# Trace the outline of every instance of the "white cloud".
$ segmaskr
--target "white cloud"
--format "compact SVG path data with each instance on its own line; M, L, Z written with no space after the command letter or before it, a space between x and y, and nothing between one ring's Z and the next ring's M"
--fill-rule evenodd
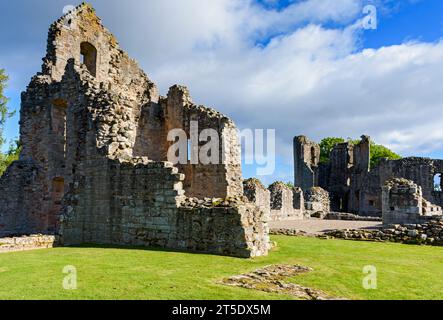
M304 134L316 139L326 136L358 137L362 134L369 134L378 142L388 145L405 155L432 153L443 146L443 91L440 87L443 82L443 42L431 43L410 42L374 50L359 51L359 38L362 32L356 27L362 16L361 9L364 2L360 0L317 0L297 1L284 10L267 9L249 0L155 0L145 1L127 0L124 7L120 1L92 1L104 23L114 33L131 56L135 57L164 93L171 84L178 83L188 85L196 102L212 106L232 117L240 127L277 129L277 149L282 161L290 165L292 161L292 136ZM292 172L284 179L280 170L274 177L292 181ZM390 1L376 0L376 4L383 10L387 8L379 5ZM335 29L329 28L332 21Z
M360 31L357 24L361 18L362 1L344 0L337 1L315 0L297 2L283 11L267 10L248 1L226 0L206 1L190 0L186 1L155 1L146 3L138 16L132 19L122 34L131 54L135 51L141 63L164 92L168 86L176 82L189 85L195 101L213 106L231 116L240 127L263 128L277 128L277 150L283 162L292 163L292 136L305 133L315 139L327 136L357 137L368 133L378 142L386 144L405 155L431 153L443 145L443 92L439 87L443 79L443 43L407 43L375 50L358 51ZM272 35L272 39L264 46L256 45L257 39ZM326 28L331 21L344 25L335 29ZM146 31L137 34L134 28ZM129 6L127 14L134 14ZM288 182L292 178L288 172Z

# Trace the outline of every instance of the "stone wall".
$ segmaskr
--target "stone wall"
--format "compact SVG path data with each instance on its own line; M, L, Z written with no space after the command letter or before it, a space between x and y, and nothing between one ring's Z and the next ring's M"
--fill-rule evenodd
M318 169L320 158L320 146L314 142L310 141L307 137L303 136L299 136L294 138L294 155L295 177L295 185L301 187L304 191L318 185Z
M82 4L51 25L42 71L35 76L22 96L20 137L23 148L20 158L0 180L0 234L47 233L58 233L62 243L69 245L85 243L154 246L194 250L244 257L266 255L269 247L266 220L259 209L246 201L231 203L229 214L221 209L194 208L194 215L185 215L182 203L186 197L231 199L243 197L240 148L235 125L229 118L212 109L194 104L187 89L177 85L171 87L166 97L161 97L156 86L130 57L119 46L115 38L103 25L90 5ZM168 151L175 142L169 135L172 129L182 130L185 147L191 141L191 154L206 152L214 161L206 163L188 157L188 149L181 153L186 160L174 166L169 161ZM220 140L218 150L205 150L206 143L216 138ZM218 137L211 136L206 129L214 129ZM217 227L213 231L207 221L213 221ZM193 130L191 122L198 123L198 129ZM200 232L199 223L204 229Z
M56 243L56 237L52 236L44 235L32 235L30 236L18 237L4 238L0 238L0 253L31 250L52 248Z
M294 208L294 189L290 188L281 182L277 182L268 187L271 195L271 210L270 214L271 218L271 221L291 220L298 219L303 219L303 210L297 209Z
M178 212L176 225L177 229L175 240L174 248L213 253L223 255L230 255L242 257L256 257L266 255L271 246L269 235L268 219L268 215L255 205L248 203L243 199L232 199L228 200L216 199L212 199L212 203L202 203L195 199L186 199Z
M319 187L313 187L305 192L305 205L306 213L305 213L307 217L324 218L330 211L330 204L329 193L323 189Z
M396 224L418 224L423 223L432 219L437 215L442 215L442 211L441 207L431 206L431 204L423 198L422 189L411 180L394 178L387 181L383 188L382 198L383 206L383 222L385 226ZM424 207L433 209L432 211L424 209Z
M395 242L407 244L415 244L426 245L443 246L443 221L439 220L432 220L422 224L398 225L394 225L384 229L376 230L334 230L328 231L325 235L326 237L330 237L349 240L372 241L381 242Z
M269 190L265 188L265 186L257 179L251 178L253 179L248 179L243 182L244 194L247 199L252 203L262 209L265 214L267 214L269 220L270 219L271 207L271 194Z
M17 161L11 165L0 179L0 237L7 237L41 232L56 231L50 227L54 227L53 216L51 217L48 213L41 210L43 189L41 171L38 165L32 161Z

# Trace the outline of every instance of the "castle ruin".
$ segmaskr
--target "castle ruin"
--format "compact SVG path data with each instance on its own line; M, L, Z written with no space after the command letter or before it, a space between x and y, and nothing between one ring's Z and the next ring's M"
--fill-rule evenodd
M418 215L441 215L441 208L443 204L442 181L438 187L435 178L443 173L443 160L413 157L396 160L383 159L375 168L370 168L370 154L371 142L369 136L362 136L361 141L356 144L349 142L337 144L331 152L329 162L325 163L319 163L319 145L302 136L294 138L295 176L295 185L301 186L305 192L313 186L318 186L329 192L331 212L348 212L363 216L382 217L382 213L393 206L389 205L390 201L398 202L399 194L395 195L391 192L383 193L386 183L392 179L405 179L416 185L415 189L411 186L410 190L419 190L423 201L418 201L416 209ZM387 219L401 223L410 223L415 220L418 224L420 219L398 218L402 215L397 215L397 219ZM405 195L401 201L411 203L405 193L401 193ZM425 203L424 208L421 203Z
M90 5L83 3L51 25L48 36L47 49L41 72L34 76L22 97L20 117L20 140L23 147L19 160L11 165L0 180L0 237L41 233L58 235L60 245L96 244L154 246L244 257L265 256L270 248L266 214L244 197L239 144L236 127L230 119L214 110L194 104L187 89L177 85L170 88L167 96L161 96L157 87L131 58L120 47L116 39L103 25ZM216 130L224 144L220 146L218 164L199 164L191 163L174 165L168 161L168 150L175 141L168 141L168 133L173 129L182 129L190 137L191 133L190 122L197 121L199 133L208 128ZM198 142L197 149L203 148L205 142Z

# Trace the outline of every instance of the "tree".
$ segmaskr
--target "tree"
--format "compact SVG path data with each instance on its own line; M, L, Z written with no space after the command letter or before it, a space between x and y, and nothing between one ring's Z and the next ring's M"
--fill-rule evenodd
M384 146L373 143L371 143L371 157L370 161L371 165L372 168L378 165L380 162L382 158L386 158L390 160L394 160L401 159L401 156Z
M4 88L6 87L6 83L8 79L8 77L6 74L4 69L0 69L0 148L1 148L5 141L4 142L3 133L3 128L6 121L10 116L10 114L8 111L7 104L8 100L4 95Z
M330 154L333 149L336 145L340 143L344 143L346 141L342 138L334 137L328 137L323 139L320 143L320 152L321 150L320 159L320 163L324 164L325 163L329 162Z
M390 160L394 160L401 159L401 156L397 154L388 148L382 145L376 144L375 142L371 142L370 161L371 167L377 166L380 162L382 158L386 158ZM337 144L346 142L347 141L355 145L361 142L357 140L349 138L346 140L342 138L332 137L327 137L322 140L320 144L321 153L320 160L321 163L325 163L329 162L330 154L332 150Z
M4 91L8 77L6 74L4 69L0 69L0 177L10 164L14 161L18 159L21 148L18 142L12 143L10 145L8 152L5 154L1 151L4 144L5 140L3 136L3 132L4 126L7 120L14 115L14 112L9 112L7 104L9 99L4 95Z

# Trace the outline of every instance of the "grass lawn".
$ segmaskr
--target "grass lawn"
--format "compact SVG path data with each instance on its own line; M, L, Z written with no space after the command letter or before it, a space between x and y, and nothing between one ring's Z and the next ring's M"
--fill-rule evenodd
M273 237L279 245L268 257L250 260L208 255L137 249L93 248L61 248L24 252L0 254L0 299L233 299L290 299L291 297L220 285L215 282L226 277L245 273L269 264L300 264L314 268L314 272L287 280L303 285L322 290L332 295L352 299L443 299L443 247L424 247L403 245L293 237ZM378 273L378 290L366 290L362 288L363 268L366 264L376 266ZM69 290L62 289L62 283L65 276L62 271L67 264L77 267L78 277L78 290Z

